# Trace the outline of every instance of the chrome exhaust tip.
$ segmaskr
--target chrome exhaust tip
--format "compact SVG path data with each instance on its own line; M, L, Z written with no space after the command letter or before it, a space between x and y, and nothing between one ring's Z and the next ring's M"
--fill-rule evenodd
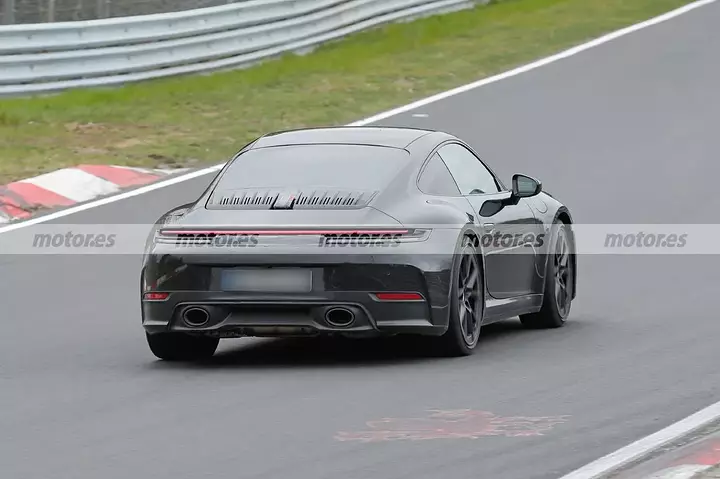
M335 327L347 327L351 325L355 320L355 314L350 310L346 308L339 307L335 308L328 309L325 315L325 319L328 324Z
M183 320L188 326L195 327L200 327L204 325L209 322L210 316L208 311L203 308L197 307L190 307L184 311L182 316Z

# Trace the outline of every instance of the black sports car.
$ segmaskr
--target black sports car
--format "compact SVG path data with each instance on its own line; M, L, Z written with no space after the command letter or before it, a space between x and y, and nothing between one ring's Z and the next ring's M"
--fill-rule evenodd
M470 354L477 344L481 326L517 315L528 328L552 328L564 325L576 292L575 243L569 209L541 189L539 181L524 175L514 175L509 190L467 144L447 133L415 129L375 127L340 127L289 131L265 135L248 145L226 164L198 200L170 211L157 222L147 244L141 276L143 325L151 351L166 360L191 360L213 356L220 338L251 336L366 335L414 334L437 337L430 340L455 356Z

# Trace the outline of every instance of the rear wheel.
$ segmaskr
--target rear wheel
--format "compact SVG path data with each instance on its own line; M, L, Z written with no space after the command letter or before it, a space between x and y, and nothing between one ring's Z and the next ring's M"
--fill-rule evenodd
M569 229L567 224L557 221L553 226L554 232L547 262L543 304L541 310L535 313L519 316L523 326L533 329L552 328L557 328L564 325L569 314L573 297L573 289L575 281L575 274Z
M147 341L150 348L154 355L160 359L172 361L189 361L209 358L213 356L219 343L219 339L200 336L196 336L180 333L167 333L147 334L146 332Z
M444 335L439 338L444 353L451 356L465 356L471 354L477 345L479 339L485 301L484 292L484 278L477 251L468 237L464 242L459 252L455 257L451 290L450 303L449 326Z

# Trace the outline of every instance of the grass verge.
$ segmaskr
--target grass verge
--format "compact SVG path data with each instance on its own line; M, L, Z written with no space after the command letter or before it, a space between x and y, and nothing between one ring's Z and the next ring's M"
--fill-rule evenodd
M77 163L116 164L135 166L197 166L205 162L221 162L247 142L268 131L307 126L342 124L508 69L686 4L690 0L505 0L474 9L376 29L325 46L306 56L291 55L248 69L202 76L180 77L134 84L111 90L78 90L47 97L0 100L0 185Z

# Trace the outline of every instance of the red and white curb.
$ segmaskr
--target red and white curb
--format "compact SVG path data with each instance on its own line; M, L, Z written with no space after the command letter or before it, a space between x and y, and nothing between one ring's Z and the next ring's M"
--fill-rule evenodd
M644 479L702 479L706 476L702 473L711 469L720 464L720 439L714 438L702 442L699 447L692 453L681 458L668 467L643 478Z
M0 186L0 223L6 223L14 220L29 218L36 210L70 206L100 197L114 194L124 189L153 183L169 175L188 171L188 169L151 169L104 165L79 165L75 167L62 169L35 177Z
M711 468L711 465L687 464L685 465L680 465L671 467L655 473L642 479L690 479L695 477L700 473Z

